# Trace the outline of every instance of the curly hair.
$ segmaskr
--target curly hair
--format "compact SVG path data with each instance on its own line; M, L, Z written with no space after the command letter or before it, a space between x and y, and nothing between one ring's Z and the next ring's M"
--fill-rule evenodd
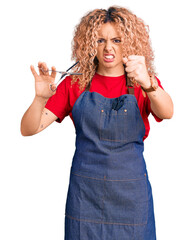
M149 35L149 26L145 24L143 20L139 18L129 10L125 8L116 6L112 6L107 9L109 10L101 9L96 9L88 13L82 17L80 23L76 26L72 43L72 60L79 61L79 64L75 66L74 70L82 73L82 76L73 76L71 83L72 84L79 80L79 87L82 91L91 80L97 69L98 65L98 61L96 57L98 44L97 41L98 36L98 32L101 26L107 22L111 22L116 23L117 30L121 33L122 38L123 57L131 55L139 55L145 57L146 66L149 74L153 74L158 75L155 73L154 60L154 56Z

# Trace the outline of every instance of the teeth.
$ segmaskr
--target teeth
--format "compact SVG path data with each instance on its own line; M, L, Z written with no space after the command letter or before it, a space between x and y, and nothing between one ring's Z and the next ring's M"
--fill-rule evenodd
M114 58L113 57L112 55L106 55L105 58L110 59Z

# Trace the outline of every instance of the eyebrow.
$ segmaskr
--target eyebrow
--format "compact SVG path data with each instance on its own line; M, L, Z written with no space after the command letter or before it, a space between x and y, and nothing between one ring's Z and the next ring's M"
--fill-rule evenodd
M112 40L120 38L121 40L121 37L114 37L110 39ZM99 35L98 39L104 39L104 37L100 37Z

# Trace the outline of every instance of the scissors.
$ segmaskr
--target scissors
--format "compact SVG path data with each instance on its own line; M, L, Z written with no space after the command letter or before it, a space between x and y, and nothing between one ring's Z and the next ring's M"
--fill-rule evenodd
M79 61L78 61L69 68L65 71L59 71L49 70L49 69L45 71L43 68L39 68L44 72L46 72L51 71L60 73L61 75L60 79L57 81L55 85L56 85L56 88L54 89L52 88L52 84L50 84L50 88L52 91L56 91L57 86L58 88L59 82L61 82L66 76L71 75L82 75L82 73L74 72L68 72L69 70L73 68L73 67L79 63Z

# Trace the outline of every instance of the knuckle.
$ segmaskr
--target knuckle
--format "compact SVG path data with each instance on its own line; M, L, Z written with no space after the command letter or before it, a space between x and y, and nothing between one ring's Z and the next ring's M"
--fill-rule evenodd
M129 61L128 60L125 64L126 68L129 64Z
M141 71L140 68L137 68L135 71L136 75L140 75Z
M144 64L145 60L145 56L141 56L141 60Z

